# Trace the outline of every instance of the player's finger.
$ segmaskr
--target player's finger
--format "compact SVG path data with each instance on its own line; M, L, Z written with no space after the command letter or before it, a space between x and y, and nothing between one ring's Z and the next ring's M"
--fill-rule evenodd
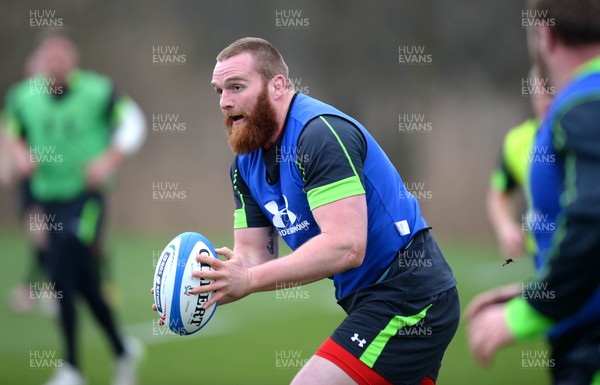
M474 360L479 364L482 364L482 359L480 350L481 348L480 336L481 334L478 323L478 318L476 318L471 322L469 323L467 333L468 345L473 355Z
M216 269L217 269L222 266L222 261L209 255L200 254L195 257L197 261L202 263L207 264Z
M480 338L477 345L476 352L476 359L479 365L486 367L490 366L492 352L488 344L485 339Z
M234 254L232 250L226 247L222 247L215 250L216 251L218 255L222 255L225 256L226 259L229 260L233 257Z
M154 294L154 287L151 288L151 293Z
M221 288L221 285L220 285L216 283L214 283L207 285L203 285L192 288L190 292L193 294L197 294L211 292L217 290L217 288Z
M486 367L490 365L494 351L493 344L494 336L493 331L489 331L488 319L485 316L485 314L481 314L475 317L469 326L468 334L469 346L474 355L476 362L480 365Z
M219 292L215 292L210 299L203 304L203 308L206 309L210 308L212 305L219 301L223 296L223 294Z
M152 309L153 311L157 311L157 307L156 304L152 304Z
M194 277L207 280L215 280L220 276L218 275L222 274L215 270L195 270L191 273L193 277Z

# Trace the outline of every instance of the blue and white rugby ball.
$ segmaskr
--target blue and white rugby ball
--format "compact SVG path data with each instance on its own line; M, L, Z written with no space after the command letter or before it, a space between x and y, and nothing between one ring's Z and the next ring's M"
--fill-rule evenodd
M154 276L154 299L159 315L170 330L179 335L187 335L195 333L207 324L216 310L216 303L206 310L201 307L215 292L195 294L189 293L194 287L211 284L212 280L193 277L191 271L202 270L214 270L209 265L198 262L195 257L199 254L203 254L218 258L216 253L210 241L200 234L192 232L186 232L175 237L164 249L158 261Z

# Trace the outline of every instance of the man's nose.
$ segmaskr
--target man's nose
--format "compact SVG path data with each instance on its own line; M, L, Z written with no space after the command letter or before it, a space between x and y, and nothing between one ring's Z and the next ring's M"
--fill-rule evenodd
M224 90L221 94L220 97L219 104L220 102L220 108L225 112L233 108L233 102L231 96L228 92Z

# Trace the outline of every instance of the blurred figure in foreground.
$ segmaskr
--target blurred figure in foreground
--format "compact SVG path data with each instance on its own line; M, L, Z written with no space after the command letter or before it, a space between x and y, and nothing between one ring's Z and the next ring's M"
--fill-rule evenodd
M575 2L560 0L531 0L528 7L535 14L536 26L529 30L530 50L541 77L549 79L558 91L536 136L532 156L541 160L532 162L530 176L532 215L528 216L529 227L534 235L544 263L535 280L523 284L520 295L499 290L482 294L472 302L467 312L470 346L479 362L489 364L495 351L506 344L547 333L552 349L552 364L553 385L600 384L600 257L600 135L600 0L582 0Z
M85 380L79 367L76 338L76 318L75 297L82 294L108 339L117 360L113 384L134 384L141 345L135 339L124 339L120 336L111 310L102 293L98 262L102 255L101 244L105 191L125 157L135 152L142 144L145 134L145 119L139 107L128 97L119 96L115 91L111 81L105 77L78 68L79 52L71 36L63 31L53 31L43 36L37 50L42 62L43 75L30 78L27 86L15 86L7 96L6 120L11 146L19 172L24 179L29 177L32 196L42 206L43 216L30 219L30 226L34 225L36 231L44 232L48 242L47 255L49 274L59 301L61 326L66 352L65 362L47 384L52 385L84 384Z

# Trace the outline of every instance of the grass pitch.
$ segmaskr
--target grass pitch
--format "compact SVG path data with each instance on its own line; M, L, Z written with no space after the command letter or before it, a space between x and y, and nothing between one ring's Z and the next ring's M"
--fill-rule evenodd
M150 292L155 263L162 248L170 240L170 236L121 236L113 236L110 243L110 274L117 290L113 293L119 322L124 333L135 336L145 344L145 356L140 367L140 385L152 385L194 383L224 385L256 385L287 384L342 319L345 315L335 302L332 283L328 281L282 291L255 294L235 303L219 307L209 324L195 335L186 337L174 336L165 328L157 327L155 314L150 310L152 299ZM41 384L53 374L54 366L62 356L57 319L37 312L31 315L17 315L5 310L0 328L0 384ZM492 368L486 369L476 366L466 345L465 327L462 322L456 336L446 352L438 384L443 385L530 383L538 384L549 383L547 370L528 368L522 363L522 355L532 351L545 352L548 348L540 341L524 343L502 350L497 356ZM456 276L463 310L475 293L497 285L523 279L531 274L530 261L526 260L500 268L501 259L494 246L474 246L463 242L439 240L440 244ZM111 382L113 362L109 346L91 316L88 308L81 302L79 308L80 353L83 370L89 384L104 385ZM3 231L0 235L4 267L0 271L0 289L6 306L9 292L24 276L30 262L28 247L24 236L15 231ZM213 237L214 246L231 244L226 238Z

